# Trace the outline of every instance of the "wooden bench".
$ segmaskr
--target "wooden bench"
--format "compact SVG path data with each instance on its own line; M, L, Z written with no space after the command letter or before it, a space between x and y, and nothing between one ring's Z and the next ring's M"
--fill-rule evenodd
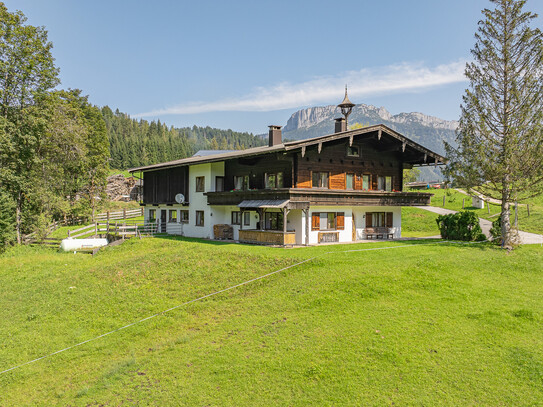
M395 236L394 235L390 228L386 227L374 227L370 228L365 228L365 235L366 239L391 239Z

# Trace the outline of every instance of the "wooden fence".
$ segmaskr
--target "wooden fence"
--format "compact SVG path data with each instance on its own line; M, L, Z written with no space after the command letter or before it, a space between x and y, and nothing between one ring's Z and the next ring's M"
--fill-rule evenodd
M123 220L143 216L144 212L144 208L137 208L139 209L128 210L124 209L121 211L111 212L109 211L95 215L95 221L98 222L118 220Z

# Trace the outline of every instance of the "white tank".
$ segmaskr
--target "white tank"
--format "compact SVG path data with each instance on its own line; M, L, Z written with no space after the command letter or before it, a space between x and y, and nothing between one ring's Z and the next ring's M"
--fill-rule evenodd
M91 239L63 239L61 243L61 249L65 251L75 251L79 249L85 249L96 248L105 246L109 243L106 238L95 238Z

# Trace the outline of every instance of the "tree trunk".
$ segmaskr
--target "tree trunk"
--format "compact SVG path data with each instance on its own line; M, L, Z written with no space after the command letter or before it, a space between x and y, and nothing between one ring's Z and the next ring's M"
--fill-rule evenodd
M510 210L510 192L508 187L504 184L502 192L501 217L501 228L502 244L502 248L512 248L512 235L511 231Z
M22 241L21 228L22 221L21 217L22 209L22 193L23 192L19 191L17 196L16 205L16 226L17 244L21 245Z

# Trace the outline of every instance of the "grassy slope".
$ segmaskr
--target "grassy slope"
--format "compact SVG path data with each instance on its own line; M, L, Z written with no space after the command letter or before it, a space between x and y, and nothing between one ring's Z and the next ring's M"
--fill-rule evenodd
M471 206L471 197L463 194L455 190L431 190L430 192L434 194L431 201L431 206L443 207L443 198L445 195L445 208L458 211L462 210L462 206L463 198L465 201L465 209L472 210L480 217L492 221L496 219L501 210L499 205L490 204L490 215L486 206L484 209L476 209ZM519 229L524 231L536 233L543 233L543 196L529 200L530 208L530 217L525 206L519 206L518 214L519 222ZM512 219L514 219L514 210L512 213Z
M396 249L341 253L346 250L401 246L407 243L387 243L327 246L291 250L157 238L140 241L134 240L95 256L62 254L26 248L12 250L0 258L0 285L11 289L1 291L0 307L10 313L0 323L0 370L84 340L185 301L315 255L330 254L255 283L195 303L69 351L0 376L0 405L114 405L127 404L152 405L407 405L533 405L543 401L543 251L539 246L523 247L509 254L486 245L458 246L453 244L417 242Z

